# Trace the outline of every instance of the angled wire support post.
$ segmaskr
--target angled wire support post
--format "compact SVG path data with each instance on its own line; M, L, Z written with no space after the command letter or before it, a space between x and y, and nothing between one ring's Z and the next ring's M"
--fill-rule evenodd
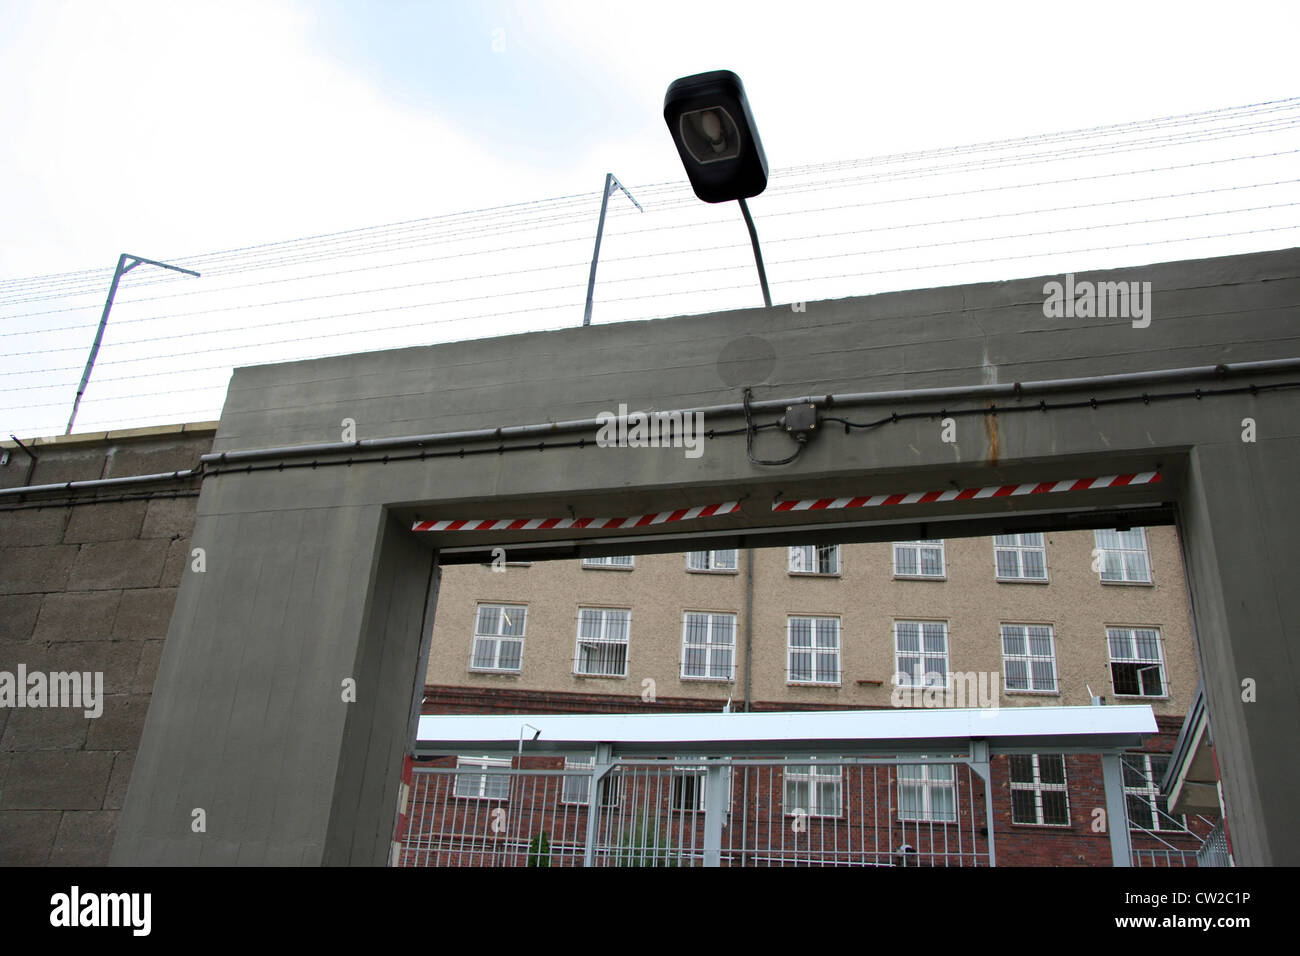
M122 253L119 258L89 357L78 388L65 434L71 434L81 399L87 387L102 340L108 319L120 281L123 275L141 264L147 264L197 277L201 275L197 272L138 256Z
M603 194L587 290L583 326L589 326L593 309L594 286L603 231L609 199L615 189L621 190L636 207L639 211L644 212L643 208L626 188L611 173L607 173Z

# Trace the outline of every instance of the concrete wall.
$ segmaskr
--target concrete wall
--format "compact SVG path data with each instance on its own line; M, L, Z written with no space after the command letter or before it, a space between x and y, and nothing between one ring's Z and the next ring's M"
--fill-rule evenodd
M121 863L272 862L382 864L395 813L399 762L358 761L355 741L366 735L390 755L409 724L386 700L413 687L419 663L413 653L391 685L361 685L356 702L339 703L338 682L372 661L394 634L375 608L376 594L405 609L424 599L423 566L398 574L413 539L391 530L414 517L636 514L744 496L742 512L694 528L735 532L855 519L877 523L878 539L955 536L956 524L978 515L1015 530L1045 508L1085 515L1092 508L1171 502L1181 509L1202 669L1227 792L1230 824L1243 863L1300 862L1300 834L1288 806L1300 783L1287 728L1300 725L1299 675L1292 647L1300 603L1287 571L1300 562L1294 483L1300 448L1293 393L1264 392L1019 414L984 415L982 402L953 399L924 417L853 435L828 430L793 465L777 469L750 464L741 437L717 438L697 460L663 449L532 449L444 458L409 456L350 463L352 452L282 469L268 456L269 470L229 469L205 480L192 540L208 549L208 572L184 576L112 858ZM1125 319L1048 319L1041 278L807 304L804 314L781 307L576 329L243 369L234 374L214 446L219 452L340 440L342 419L354 419L360 439L595 417L600 411L715 405L740 399L717 366L726 349L746 335L766 339L776 358L770 370L750 370L758 398L1011 382L1291 357L1299 353L1300 253L1289 251L1145 266L1078 278L1152 283L1152 323L1140 330ZM909 506L854 516L772 514L771 498L910 491L1083 477L1156 468L1166 475L1160 487ZM961 419L955 444L942 441L938 412L967 409L982 417ZM368 845L334 825L344 820L380 820ZM770 432L758 443L759 456L786 455L789 443ZM422 539L418 547L447 548L467 542L469 532ZM718 414L706 427L726 430L744 423L740 414ZM1241 701L1241 678L1259 681L1257 702ZM1242 417L1258 422L1258 441L1242 443ZM192 832L190 813L207 807L208 831ZM508 543L539 535L514 531L482 543ZM1133 397L1179 389L1134 386ZM1054 396L1087 402L1096 389ZM1266 386L1280 377L1256 374L1249 381Z
M100 716L86 718L84 708L0 708L0 865L106 865L150 700L197 504L196 483L175 483L133 500L94 503L89 493L38 497L44 503L0 501L0 671L16 674L20 664L31 672L85 672L102 674L104 696ZM11 442L0 443L11 455L0 470L0 487L124 476L192 468L209 448L216 425L73 436L31 446L39 458L27 482L29 459ZM111 499L124 493L103 492Z

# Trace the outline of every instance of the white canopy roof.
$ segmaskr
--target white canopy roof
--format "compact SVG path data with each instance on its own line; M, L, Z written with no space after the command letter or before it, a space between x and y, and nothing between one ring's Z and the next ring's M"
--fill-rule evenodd
M878 754L968 752L971 740L987 740L991 752L1097 752L1139 747L1144 738L1158 732L1150 705L1117 706L895 709L808 712L560 715L437 715L420 717L416 754L466 754L516 750L522 736L525 752L592 752L596 743L611 743L614 754L710 754L787 755L793 753Z

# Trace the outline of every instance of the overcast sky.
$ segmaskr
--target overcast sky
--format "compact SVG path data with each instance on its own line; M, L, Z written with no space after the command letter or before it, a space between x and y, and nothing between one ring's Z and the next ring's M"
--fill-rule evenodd
M675 77L726 67L743 77L773 174L768 192L752 201L777 303L1299 245L1300 105L1065 142L1064 156L1043 156L1033 140L1013 150L953 154L966 164L941 174L942 155L875 164L808 167L1286 100L1300 95L1295 51L1300 3L885 4L502 2L234 2L2 0L0 17L0 434L62 434L119 252L195 267L200 280L140 267L124 280L76 430L216 418L231 366L579 324L603 176L612 171L646 207L640 214L620 195L611 201L596 304L596 322L760 305L744 228L735 207L694 202L662 117L663 92ZM575 199L465 218L450 214L577 195ZM400 229L357 231L310 247L288 241L402 222ZM284 244L219 258L211 253L273 243Z

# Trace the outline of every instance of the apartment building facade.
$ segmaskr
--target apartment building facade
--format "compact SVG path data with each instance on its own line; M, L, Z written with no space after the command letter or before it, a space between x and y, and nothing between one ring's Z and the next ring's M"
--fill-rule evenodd
M1158 784L1199 681L1179 545L1173 526L867 544L696 552L525 564L498 557L493 564L451 567L443 571L426 681L424 714L860 709L933 706L1016 707L1140 703L1152 706L1161 732L1125 759L1124 784L1136 863L1187 865L1215 820L1165 814ZM897 865L900 846L934 848L936 822L947 836L961 819L984 820L983 799L991 800L1000 864L1109 864L1100 757L1083 754L1033 754L994 760L989 786L960 785L961 766L911 764L891 768L884 783L871 771L872 812L865 810L866 768L841 765L787 767L745 814L775 815L786 828L799 813L833 831L834 862L842 862L846 829L873 834L875 851L860 858L875 865ZM552 757L464 755L441 796L461 818L510 799L506 777L492 778L489 767L582 768ZM682 766L645 801L685 840L682 813L697 812L693 768ZM581 778L558 774L553 813L585 813L573 796ZM988 835L973 823L968 834L972 849ZM947 850L927 857L934 866L950 864Z

